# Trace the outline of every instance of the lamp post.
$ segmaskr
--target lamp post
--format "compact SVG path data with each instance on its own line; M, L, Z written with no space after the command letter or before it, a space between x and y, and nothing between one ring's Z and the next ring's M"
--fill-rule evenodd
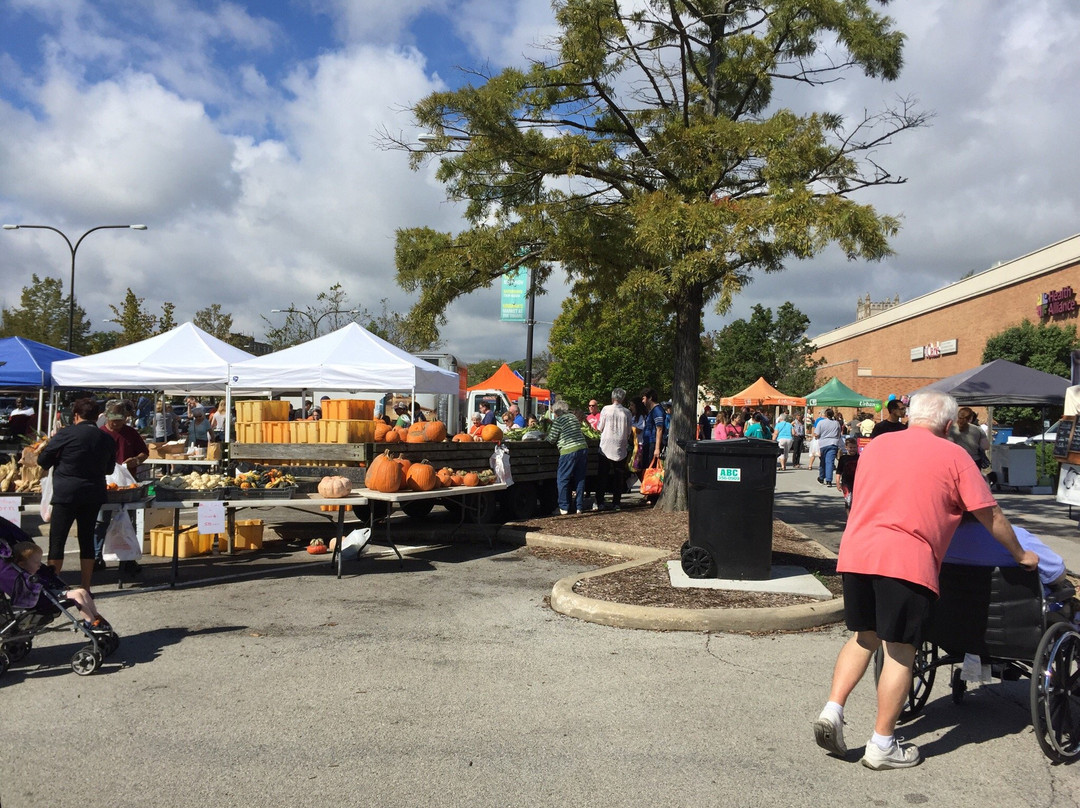
M318 336L318 326L324 318L332 314L358 314L362 311L361 309L343 310L328 310L315 318L310 312L293 308L286 309L272 309L271 313L283 313L299 315L306 317L312 326L312 340Z
M69 247L71 258L71 271L69 293L69 322L67 348L69 352L73 352L73 338L75 303L74 289L75 269L75 260L77 251L82 242L89 234L98 230L109 229L129 229L145 231L149 228L144 224L118 225L103 225L91 228L81 235L74 245L65 233L55 227L43 225L11 224L3 224L3 230L36 229L50 230L59 234L65 241Z

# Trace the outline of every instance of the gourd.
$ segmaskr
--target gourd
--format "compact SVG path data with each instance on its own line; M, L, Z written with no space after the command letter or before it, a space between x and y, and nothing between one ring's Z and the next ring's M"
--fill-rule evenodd
M399 492L402 482L402 474L400 465L390 456L390 451L386 450L383 454L375 458L368 468L365 477L365 485L372 490L389 493Z
M451 477L451 484L454 486L459 486L464 484L464 475L460 474L452 474Z
M425 440L429 442L441 442L445 441L447 436L445 423L439 421L420 422L424 432Z
M436 475L442 488L449 487L452 483L453 472L449 467L444 467L437 472Z
M437 486L438 480L434 468L426 461L411 464L407 477L407 486L410 490L419 491L431 491Z
M346 497L352 492L352 481L343 476L326 476L319 482L317 490L320 495L326 498L339 498Z
M480 484L480 480L479 475L475 472L469 472L464 475L463 482L464 485L470 487L476 486Z
M499 426L493 424L489 424L482 427L480 435L482 441L489 442L501 442L503 433Z

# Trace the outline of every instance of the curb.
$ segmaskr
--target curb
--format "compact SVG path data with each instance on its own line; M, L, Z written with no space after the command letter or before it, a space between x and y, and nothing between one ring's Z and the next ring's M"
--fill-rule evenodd
M586 539L576 539L537 532L517 532L512 536L500 532L499 539L527 546L576 548L625 557L628 561L600 569L565 577L554 584L550 598L552 609L561 614L597 624L621 628L672 631L714 631L735 632L801 630L819 627L843 620L843 599L781 607L736 609L726 608L692 609L633 605L585 597L576 593L573 587L580 581L652 562L669 555L669 551ZM807 539L829 556L833 554L813 540Z

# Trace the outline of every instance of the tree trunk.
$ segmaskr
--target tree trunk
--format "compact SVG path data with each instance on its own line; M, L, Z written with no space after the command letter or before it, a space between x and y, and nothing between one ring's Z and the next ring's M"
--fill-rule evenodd
M688 494L686 454L677 441L694 439L696 428L697 393L703 305L703 291L700 284L692 284L676 302L675 360L673 381L671 433L668 440L666 453L664 490L658 504L665 511L674 512L688 510Z

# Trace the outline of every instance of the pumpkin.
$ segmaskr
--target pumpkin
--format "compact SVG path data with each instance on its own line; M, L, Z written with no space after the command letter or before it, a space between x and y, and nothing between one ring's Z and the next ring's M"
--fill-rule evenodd
M425 429L424 422L417 422L408 428L406 436L406 442L411 443L421 443L426 442Z
M451 469L445 467L437 471L436 475L442 488L451 487L453 474Z
M479 475L475 472L469 472L464 475L463 484L470 487L476 486L480 484L480 480Z
M489 442L501 442L503 434L502 429L498 426L493 424L489 424L482 427L480 435L482 441Z
M430 491L437 487L438 481L435 470L426 460L421 462L414 463L410 466L407 477L407 486L410 490L419 491Z
M453 436L452 442L472 442L474 437L465 432L459 433Z
M313 539L306 548L309 554L324 554L329 551L325 543L322 539Z
M464 484L464 476L459 474L452 474L451 477L451 484L454 486L460 486Z
M408 473L412 464L412 462L406 458L400 455L393 460L398 464L401 470L403 483L407 478Z
M423 428L425 439L429 442L441 442L445 441L447 436L445 423L438 421L427 421L420 424Z
M393 493L400 490L402 483L402 474L400 465L391 458L389 450L385 450L384 454L377 456L368 467L365 477L365 485L372 490L389 493Z
M392 429L391 425L381 421L377 421L375 425L374 438L375 442L385 442L387 438L387 433L391 431Z
M397 434L400 442L406 442L408 437L408 429L403 426L398 426L393 428Z
M388 443L397 443L401 442L401 438L395 427L388 427L383 439L383 442Z
M328 498L340 498L348 496L352 490L352 481L343 476L325 476L320 481L317 488L319 495Z

